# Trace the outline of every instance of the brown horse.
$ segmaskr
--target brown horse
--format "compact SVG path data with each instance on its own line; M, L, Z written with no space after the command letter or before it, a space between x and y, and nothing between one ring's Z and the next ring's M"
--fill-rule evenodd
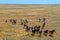
M32 35L35 35L35 33L39 33L40 29L40 26L35 26L31 28L32 32Z
M43 22L45 22L46 18L43 18Z
M50 30L46 30L45 29L44 34L46 37L47 35L49 31Z
M49 36L52 37L53 37L53 35L55 31L54 29L48 32L50 33Z
M15 25L16 24L16 20L12 19L10 19L10 22Z

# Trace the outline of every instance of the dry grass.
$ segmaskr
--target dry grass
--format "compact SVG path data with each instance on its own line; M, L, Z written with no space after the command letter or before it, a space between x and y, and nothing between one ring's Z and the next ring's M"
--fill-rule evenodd
M8 5L4 6L1 5L0 8L0 40L46 40L44 39L49 40L49 39L54 40L60 40L59 37L60 39L60 6L56 5L58 6L32 6L34 5L27 6L23 7L25 6L17 6L19 5L15 6L6 6ZM25 32L26 31L22 28L23 26L18 24L20 24L20 19L28 19L29 23L28 25L31 26L38 25L42 25L42 20L40 24L38 21L38 18L42 18L41 19L45 17L46 19L46 26L44 30L47 29L51 30L54 29L56 30L56 33L54 34L54 38L50 38L49 36L47 37L46 38L43 34L41 38L36 36L35 37L29 36L26 35L29 33ZM12 25L9 21L9 19L12 19L10 18L15 19L17 20L17 24L16 25ZM8 23L5 23L5 20L8 20ZM32 21L31 22L31 20L32 20Z

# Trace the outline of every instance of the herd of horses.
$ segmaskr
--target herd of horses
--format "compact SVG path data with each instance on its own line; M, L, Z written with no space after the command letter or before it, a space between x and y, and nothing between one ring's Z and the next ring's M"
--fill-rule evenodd
M40 25L36 26L38 25L36 25L32 27L28 26L27 24L29 23L27 19L23 20L24 19L19 20L21 21L20 25L23 25L23 29L24 28L26 32L31 32L31 35L34 36L35 36L36 33L40 34L39 35L40 38L42 34L42 31L44 36L48 36L48 33L50 37L53 37L53 34L56 32L55 29L51 30L47 30L49 29L43 31L44 28L46 24L46 18L43 18L43 22L42 29ZM10 21L14 26L16 24L16 20L12 19L10 19ZM39 19L39 23L41 21L40 17ZM5 22L7 23L7 19Z

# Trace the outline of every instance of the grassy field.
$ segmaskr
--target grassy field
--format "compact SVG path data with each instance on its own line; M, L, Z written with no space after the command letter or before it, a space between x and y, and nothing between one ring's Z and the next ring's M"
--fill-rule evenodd
M60 40L60 5L0 5L0 40ZM29 34L24 30L22 25L20 25L20 19L28 19L29 23L27 24L30 26L38 25L42 25L42 21L40 22L38 22L38 19L41 18L41 19L45 17L46 19L46 25L44 29L44 30L49 29L50 30L55 29L56 30L56 34L55 32L54 37L48 37L50 36L45 37L43 34L41 38L37 36L37 35L33 37L33 36L26 35ZM16 25L12 25L9 21L11 19L16 19L17 20L17 24ZM8 20L7 24L6 22L5 24L5 20Z

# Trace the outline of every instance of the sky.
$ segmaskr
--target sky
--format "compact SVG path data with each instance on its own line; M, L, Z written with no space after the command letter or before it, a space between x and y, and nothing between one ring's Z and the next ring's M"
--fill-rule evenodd
M60 0L0 0L0 4L60 4Z

